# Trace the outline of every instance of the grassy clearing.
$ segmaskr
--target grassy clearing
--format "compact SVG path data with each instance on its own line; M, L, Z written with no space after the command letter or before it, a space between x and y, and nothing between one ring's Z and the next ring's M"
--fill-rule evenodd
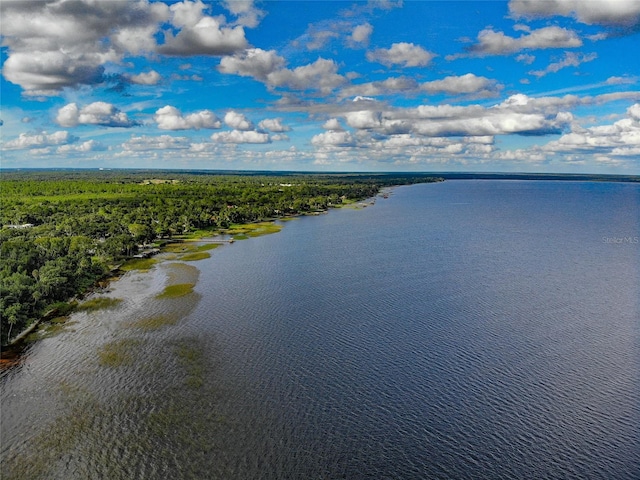
M182 284L170 285L165 288L163 292L156 296L156 298L176 298L184 296L192 293L195 283L184 283Z
M124 339L108 343L101 347L98 351L98 360L100 365L110 367L116 367L129 365L133 364L135 349L140 344L140 340L130 339Z
M151 268L157 263L157 260L152 258L137 258L126 261L120 268L121 270L126 271L132 271L136 270L143 271L149 270Z
M85 311L89 312L104 309L112 308L116 306L122 302L122 299L111 298L105 297L98 297L91 299L84 302L77 307L77 311Z

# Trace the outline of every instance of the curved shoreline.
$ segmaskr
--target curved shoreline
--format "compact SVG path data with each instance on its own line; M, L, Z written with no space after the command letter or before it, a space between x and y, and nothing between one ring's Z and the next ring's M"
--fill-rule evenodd
M175 253L167 249L172 245L183 244L187 245L210 240L210 243L229 244L241 239L250 238L278 232L282 227L262 232L247 226L256 225L274 225L278 221L285 221L304 216L313 216L327 213L332 208L340 208L340 206L332 206L325 210L314 212L305 212L293 215L289 214L281 217L238 224L222 230L218 229L208 232L200 231L198 235L189 236L183 234L182 238L158 239L154 254L147 257L132 256L125 259L103 276L96 280L90 288L83 292L75 295L64 303L72 307L71 314L75 309L74 303L79 298L83 298L100 289L107 289L110 283L119 279L128 270L123 270L126 264L141 260L150 259L159 254L168 253ZM29 335L33 334L39 327L57 317L58 311L54 309L50 309L5 344L0 352L0 371L10 368L18 363L27 344ZM195 253L195 249L187 249L179 254L186 255ZM229 238L215 238L233 235L235 230L240 232ZM193 258L185 261L197 260ZM140 270L135 267L131 270ZM245 234L248 229L249 234Z

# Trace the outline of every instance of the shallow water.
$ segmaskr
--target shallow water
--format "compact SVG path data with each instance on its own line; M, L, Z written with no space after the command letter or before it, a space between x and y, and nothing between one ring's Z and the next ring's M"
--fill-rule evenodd
M75 314L62 333L33 344L20 366L2 375L2 478L640 478L640 244L640 190L639 185L589 182L451 181L394 189L392 196L362 210L344 209L288 222L280 233L237 242L211 251L211 258L195 262L164 261L148 272L131 272L113 284L107 296L124 300L113 309ZM175 298L158 297L167 285L196 283L194 292Z

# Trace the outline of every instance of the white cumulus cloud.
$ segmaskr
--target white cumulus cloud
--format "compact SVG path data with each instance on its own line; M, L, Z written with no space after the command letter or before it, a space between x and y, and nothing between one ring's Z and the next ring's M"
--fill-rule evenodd
M314 90L324 93L329 93L334 89L346 82L346 78L337 73L338 66L334 61L321 58L312 63L291 69L285 67L286 63L284 58L280 56L273 50L267 51L257 48L252 48L233 56L226 56L221 59L218 69L221 73L233 74L241 76L251 77L266 84L270 88L286 88L305 91Z
M343 131L329 130L329 131L321 133L312 137L311 142L314 146L323 147L323 146L342 147L355 146L355 141L353 137L349 132Z
M209 110L203 110L189 114L185 116L175 107L168 105L157 110L154 116L154 119L161 130L185 130L192 129L196 130L203 129L217 129L221 127L221 121L214 113Z
M163 3L150 3L145 0L96 2L88 0L64 2L50 0L37 2L31 1L1 2L3 46L7 48L8 57L3 67L3 74L8 81L20 85L26 95L57 95L66 87L98 84L104 81L104 65L110 62L118 63L125 53L139 53L144 50L153 51L156 47L154 36L162 22L168 18L169 8Z
M518 17L537 17L570 16L585 24L597 24L615 26L631 26L640 24L640 3L636 0L547 0L543 1L535 0L510 0L509 9L512 14Z
M367 52L366 57L370 62L375 62L380 63L388 67L395 65L399 65L403 67L414 67L425 66L429 64L435 55L421 47L412 43L401 42L392 44L389 49L378 49Z
M124 127L126 128L138 125L138 123L128 118L127 114L119 110L112 104L100 101L94 102L81 108L78 107L76 103L71 103L59 109L57 114L56 121L59 125L66 127L74 127L80 125L96 125L114 127Z
M87 153L93 151L102 151L107 149L103 144L92 139L75 145L71 144L61 145L56 149L56 153L60 154L83 153Z
M227 27L223 16L211 17L203 13L206 6L199 0L195 2L186 1L171 5L171 23L180 29L175 36L170 30L165 31L165 42L158 49L161 53L178 56L207 55L221 56L241 51L248 46L243 26Z
M250 28L254 28L257 27L266 14L266 12L256 7L254 0L225 0L223 4L227 10L228 10L237 17L237 24Z
M72 135L67 131L59 131L49 134L46 132L38 133L34 134L22 133L16 138L3 144L3 149L10 150L14 150L32 148L46 148L46 147L63 145L77 141L77 137Z
M350 112L346 113L345 118L348 125L353 128L358 129L372 129L381 126L381 115L379 112L368 110L361 110L363 111Z
M272 143L269 134L252 130L233 130L231 131L220 132L212 134L211 139L216 142L220 143L243 144L261 144Z
M421 90L431 93L443 93L455 95L458 94L469 94L484 91L488 93L496 93L499 88L496 82L485 77L475 75L470 73L460 76L449 76L442 79L424 83L420 85Z
M174 137L169 135L151 136L144 135L140 136L133 136L127 141L122 144L123 151L133 151L137 152L151 150L174 150L189 149L191 142L187 137Z
M349 38L352 44L356 45L359 44L367 44L373 31L373 27L368 23L355 26L351 35Z
M253 130L254 126L252 122L244 115L240 113L234 111L230 111L225 114L224 121L228 126L236 130L246 131Z
M337 118L332 118L328 120L321 126L325 129L328 130L342 131L344 129Z
M291 129L289 126L282 124L282 118L275 118L273 119L265 119L258 123L259 128L271 131L272 132L280 133L290 131Z
M550 26L528 32L517 38L511 37L500 31L496 31L491 28L484 29L478 34L477 43L468 48L468 54L459 54L446 57L449 60L469 56L508 55L524 50L533 50L559 48L569 48L582 46L582 41L574 31L555 26Z
M144 72L136 75L129 76L130 81L135 84L146 85L155 85L159 83L161 79L161 75L153 69L148 72Z

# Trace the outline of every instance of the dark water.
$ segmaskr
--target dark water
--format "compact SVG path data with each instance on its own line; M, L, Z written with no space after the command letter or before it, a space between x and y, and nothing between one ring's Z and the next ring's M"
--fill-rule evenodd
M105 295L125 300L112 310L77 314L63 333L34 344L21 366L2 376L2 478L328 478L333 479L510 478L637 479L640 473L640 185L612 183L497 181L449 181L395 189L389 199L379 198L374 206L289 221L281 232L214 249L211 258L188 264L166 261L147 273L128 274ZM196 282L195 293L175 299L154 297L168 284ZM115 349L126 361L105 360L105 348ZM144 322L162 317L160 324Z

